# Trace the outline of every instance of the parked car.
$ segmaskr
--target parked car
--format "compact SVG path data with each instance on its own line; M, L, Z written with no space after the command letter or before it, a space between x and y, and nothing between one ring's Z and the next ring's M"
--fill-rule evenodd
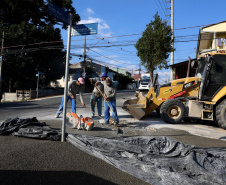
M150 79L148 78L144 78L146 79L141 79L139 84L139 88L137 89L142 90L148 91L150 89L151 85Z

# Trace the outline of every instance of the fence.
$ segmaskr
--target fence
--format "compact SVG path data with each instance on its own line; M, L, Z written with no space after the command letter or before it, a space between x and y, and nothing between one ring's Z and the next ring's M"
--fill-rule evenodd
M37 94L37 91L35 90L18 90L14 93L11 93L5 92L2 97L2 102L9 101L11 102L16 101L21 101L29 99L33 99L36 98ZM64 89L39 89L38 93L38 97L42 97L56 95L62 95L64 93Z

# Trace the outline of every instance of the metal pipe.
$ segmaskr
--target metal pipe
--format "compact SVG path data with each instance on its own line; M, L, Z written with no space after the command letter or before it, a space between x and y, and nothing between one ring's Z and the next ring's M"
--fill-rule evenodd
M190 56L189 55L189 60L187 73L187 79L189 76L190 72L191 60Z
M36 98L38 98L39 92L39 86L38 88L39 84L39 70L38 72L37 85L37 93L36 91L37 95L36 93Z
M2 42L1 53L0 68L0 102L1 104L2 94L2 84L1 86L2 82L2 69L3 55L4 40L4 30L3 32Z
M61 141L64 142L65 140L65 132L66 116L67 104L67 100L68 92L67 94L68 88L68 81L69 65L70 52L71 38L71 31L73 15L70 12L69 17L68 34L67 52L66 59L65 76L65 80L64 95L64 104L63 113L62 130L62 134Z
M171 29L172 33L171 38L174 39L174 0L171 0ZM172 67L172 66L174 63L174 50L171 52L171 81L174 80L174 71ZM174 41L172 43L172 49L174 49Z

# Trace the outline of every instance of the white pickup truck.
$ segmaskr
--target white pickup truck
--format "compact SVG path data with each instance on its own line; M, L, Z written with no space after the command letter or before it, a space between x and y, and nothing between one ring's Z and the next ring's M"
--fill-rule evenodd
M141 79L139 84L139 88L137 89L147 91L150 89L151 85L150 78L150 74L148 73L144 73L146 74L141 74Z

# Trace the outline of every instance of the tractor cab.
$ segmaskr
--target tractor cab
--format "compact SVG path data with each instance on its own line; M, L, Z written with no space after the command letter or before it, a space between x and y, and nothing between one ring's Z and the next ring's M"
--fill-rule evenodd
M215 54L213 55L206 55L205 57L201 57L198 62L198 67L196 73L196 77L200 77L201 81L199 93L199 100L204 101L211 101L219 90L221 90L226 84L226 55L224 54Z

